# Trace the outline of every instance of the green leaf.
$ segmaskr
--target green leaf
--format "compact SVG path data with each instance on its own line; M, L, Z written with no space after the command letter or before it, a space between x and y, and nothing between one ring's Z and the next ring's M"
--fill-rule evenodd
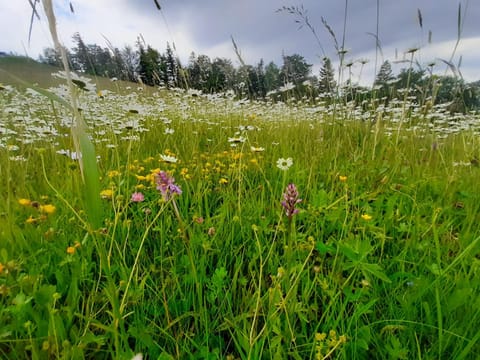
M6 249L4 248L3 247L0 251L0 258L2 261L3 262L7 262L9 257L8 258L8 253Z
M325 254L329 253L331 254L335 252L335 248L331 245L324 244L323 242L317 242L316 245L316 249L320 254L321 255L325 255Z
M391 281L388 277L383 271L383 270L379 264L362 263L361 266L361 270L374 276L384 281L384 282L391 283Z
M21 292L22 293L18 293L12 301L13 304L20 307L28 303L32 300L32 297L28 297L28 299L25 294Z
M448 296L447 301L447 307L449 312L453 312L455 310L459 307L469 304L472 300L473 289L471 288L464 288L462 289L456 289Z
M323 189L321 189L321 190L315 193L311 200L312 205L313 205L316 207L322 207L327 205L329 201L328 193Z
M434 263L429 266L430 271L435 275L441 275L441 270L438 265Z
M174 357L171 355L164 352L163 353L162 352L158 358L158 360L174 360Z
M44 306L51 306L52 303L53 305L53 295L56 291L56 287L53 285L44 285L34 294L34 298L37 305Z
M363 326L356 331L356 338L354 338L355 344L359 348L364 350L368 350L369 349L369 345L368 345L371 341L372 337L371 330L369 326Z
M226 278L228 274L224 266L216 269L213 276L212 277L212 284L215 288L220 289L225 285L225 278Z
M82 132L79 136L79 140L84 170L85 190L84 197L87 215L91 224L94 229L99 229L102 225L103 215L100 194L100 183L99 178L100 178L97 165L95 150L93 144L90 140L85 132Z
M89 331L86 331L84 335L82 335L80 339L81 343L86 344L84 345L96 344L97 346L101 346L105 344L107 339L107 337L103 335L97 335Z
M360 256L357 252L348 245L344 243L339 245L339 249L341 254L343 254L346 258L355 263L359 261L361 257Z

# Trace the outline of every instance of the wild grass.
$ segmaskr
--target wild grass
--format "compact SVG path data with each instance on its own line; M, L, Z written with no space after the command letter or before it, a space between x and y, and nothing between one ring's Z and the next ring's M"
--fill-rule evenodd
M478 175L479 142L474 116L451 119L438 113L427 121L416 113L399 127L398 116L404 103L366 117L349 108L332 109L300 102L289 105L237 100L219 96L205 96L181 91L146 94L134 89L126 93L86 91L80 93L81 112L89 127L98 157L103 213L100 229L89 229L78 161L68 134L71 120L63 108L33 92L22 93L5 85L0 93L1 129L0 181L1 185L0 218L0 353L2 358L129 359L138 352L148 359L376 359L438 358L477 359L480 354L479 252L480 248ZM166 170L183 192L164 199L158 190L155 173ZM287 184L295 184L302 201L295 205L300 211L288 218L281 204ZM292 158L293 164L284 170L277 167L278 159ZM132 193L143 193L144 201L133 201ZM50 90L65 97L61 89Z

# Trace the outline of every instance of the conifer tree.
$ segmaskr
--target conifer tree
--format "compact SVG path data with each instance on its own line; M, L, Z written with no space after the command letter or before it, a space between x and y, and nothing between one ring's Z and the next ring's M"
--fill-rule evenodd
M179 78L178 80L179 70L178 61L175 57L172 49L169 43L167 41L167 45L166 52L164 57L165 65L165 74L166 84L167 88L177 87L179 84Z
M266 93L277 90L281 85L280 82L280 70L278 67L274 62L271 62L266 65L264 72L264 80Z
M88 46L84 42L80 34L78 32L73 35L73 40L76 45L73 49L72 59L73 63L73 68L78 71L80 71L91 74L95 74L95 70L92 64L91 57Z
M386 59L381 66L377 74L375 79L374 86L377 92L377 98L387 97L387 99L391 97L391 82L395 79L390 62Z
M189 60L188 70L188 74L189 82L190 87L200 90L208 92L208 79L210 78L212 70L212 64L210 58L206 55L199 55L198 57L193 53L192 53Z
M376 75L375 84L373 85L383 86L388 85L391 81L395 79L390 62L388 60L384 61L380 68L378 74Z
M335 74L332 66L331 61L327 56L323 60L323 65L320 71L319 78L318 89L320 93L325 95L330 98L335 92L336 87Z
M138 73L141 79L145 84L154 86L155 85L161 85L160 70L160 55L158 51L149 46L145 49L143 43L139 40L137 43L139 56L138 69Z

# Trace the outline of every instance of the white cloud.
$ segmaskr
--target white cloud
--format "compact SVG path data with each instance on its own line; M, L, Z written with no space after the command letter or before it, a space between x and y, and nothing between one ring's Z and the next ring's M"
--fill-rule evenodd
M33 26L31 48L28 47L28 34L31 12L31 7L27 1L4 1L2 4L2 9L0 17L1 31L2 35L0 38L0 51L14 51L22 55L28 54L36 57L38 53L37 50L41 50L41 48L34 45L43 37L42 41L46 46L50 46L49 37L47 39L48 29L44 26L39 26L36 17ZM43 9L39 6L38 12L43 15Z

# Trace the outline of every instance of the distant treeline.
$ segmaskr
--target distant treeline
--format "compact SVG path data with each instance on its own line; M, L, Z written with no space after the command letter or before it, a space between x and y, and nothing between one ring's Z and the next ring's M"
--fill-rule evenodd
M73 35L74 47L66 49L71 67L76 71L91 75L101 76L168 88L198 89L205 93L215 93L231 91L237 96L258 99L270 98L281 100L292 98L312 100L319 99L327 102L338 101L355 101L359 103L372 99L378 104L386 104L395 99L413 101L426 107L441 103L447 104L450 112L463 112L480 108L480 81L467 83L459 76L440 76L433 74L433 63L425 69L412 62L395 75L388 60L383 63L376 76L373 88L364 87L347 80L338 87L339 71L333 68L331 59L325 57L318 75L312 74L312 64L308 64L304 57L298 54L284 55L281 67L271 61L266 66L262 59L257 65L246 64L239 55L240 66L235 67L230 59L217 57L213 59L206 55L198 55L192 52L187 65L181 64L174 47L167 43L165 52L161 53L139 38L134 47L126 45L122 50L112 46L102 47L96 44L85 44L79 33ZM59 55L53 48L45 48L40 58L40 62L61 67ZM343 64L343 70L346 74L352 64Z

